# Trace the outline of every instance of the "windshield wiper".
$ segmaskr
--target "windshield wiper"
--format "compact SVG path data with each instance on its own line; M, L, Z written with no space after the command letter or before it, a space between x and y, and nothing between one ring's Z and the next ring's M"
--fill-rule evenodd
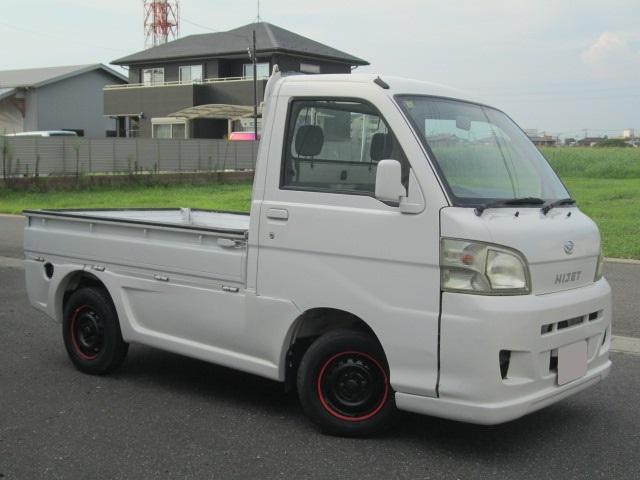
M543 199L535 197L519 197L521 198L504 199L500 199L485 203L475 208L475 214L480 217L486 209L506 206L531 205L542 205L545 203Z
M567 205L573 205L577 202L574 199L570 198L565 198L545 203L541 209L541 212L545 215L552 209L558 206Z

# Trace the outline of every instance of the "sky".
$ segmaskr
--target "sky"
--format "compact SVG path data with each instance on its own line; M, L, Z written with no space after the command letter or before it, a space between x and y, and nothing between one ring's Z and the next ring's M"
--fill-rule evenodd
M261 19L360 57L372 63L356 71L403 76L445 84L475 93L483 102L503 109L523 127L565 136L601 135L616 136L628 127L640 134L640 0L439 0L390 0L386 2L358 0L262 0L259 5ZM102 62L106 64L119 57L141 50L144 45L142 0L1 0L0 31L0 70ZM180 0L181 36L227 30L254 21L257 13L257 0Z

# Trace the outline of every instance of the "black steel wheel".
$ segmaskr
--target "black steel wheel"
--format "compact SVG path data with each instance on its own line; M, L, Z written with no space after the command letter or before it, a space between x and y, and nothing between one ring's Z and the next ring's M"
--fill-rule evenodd
M330 434L349 436L367 436L379 433L390 426L395 408L386 360L381 347L375 339L363 332L342 330L328 333L318 338L311 346L304 355L298 371L298 393L305 413L324 431Z
M128 345L122 338L118 317L110 297L104 289L91 287L80 289L72 294L65 304L63 322L63 338L67 352L71 360L78 369L86 373L99 375L111 372L123 362L128 350Z

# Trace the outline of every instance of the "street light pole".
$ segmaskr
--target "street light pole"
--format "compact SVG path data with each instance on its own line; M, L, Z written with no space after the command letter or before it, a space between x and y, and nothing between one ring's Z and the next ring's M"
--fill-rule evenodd
M252 36L253 38L252 58L253 62L253 83L254 105L254 110L253 114L254 120L254 137L257 142L258 138L257 113L257 69L256 46L256 32L254 27Z

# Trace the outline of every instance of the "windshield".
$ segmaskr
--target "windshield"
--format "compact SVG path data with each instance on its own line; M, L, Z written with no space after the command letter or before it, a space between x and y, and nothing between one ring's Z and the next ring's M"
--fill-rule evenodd
M409 117L448 187L456 205L475 205L495 200L534 197L547 201L569 197L564 186L539 151L516 124L502 112L485 106L459 101L423 96L398 96L397 99L401 107Z

